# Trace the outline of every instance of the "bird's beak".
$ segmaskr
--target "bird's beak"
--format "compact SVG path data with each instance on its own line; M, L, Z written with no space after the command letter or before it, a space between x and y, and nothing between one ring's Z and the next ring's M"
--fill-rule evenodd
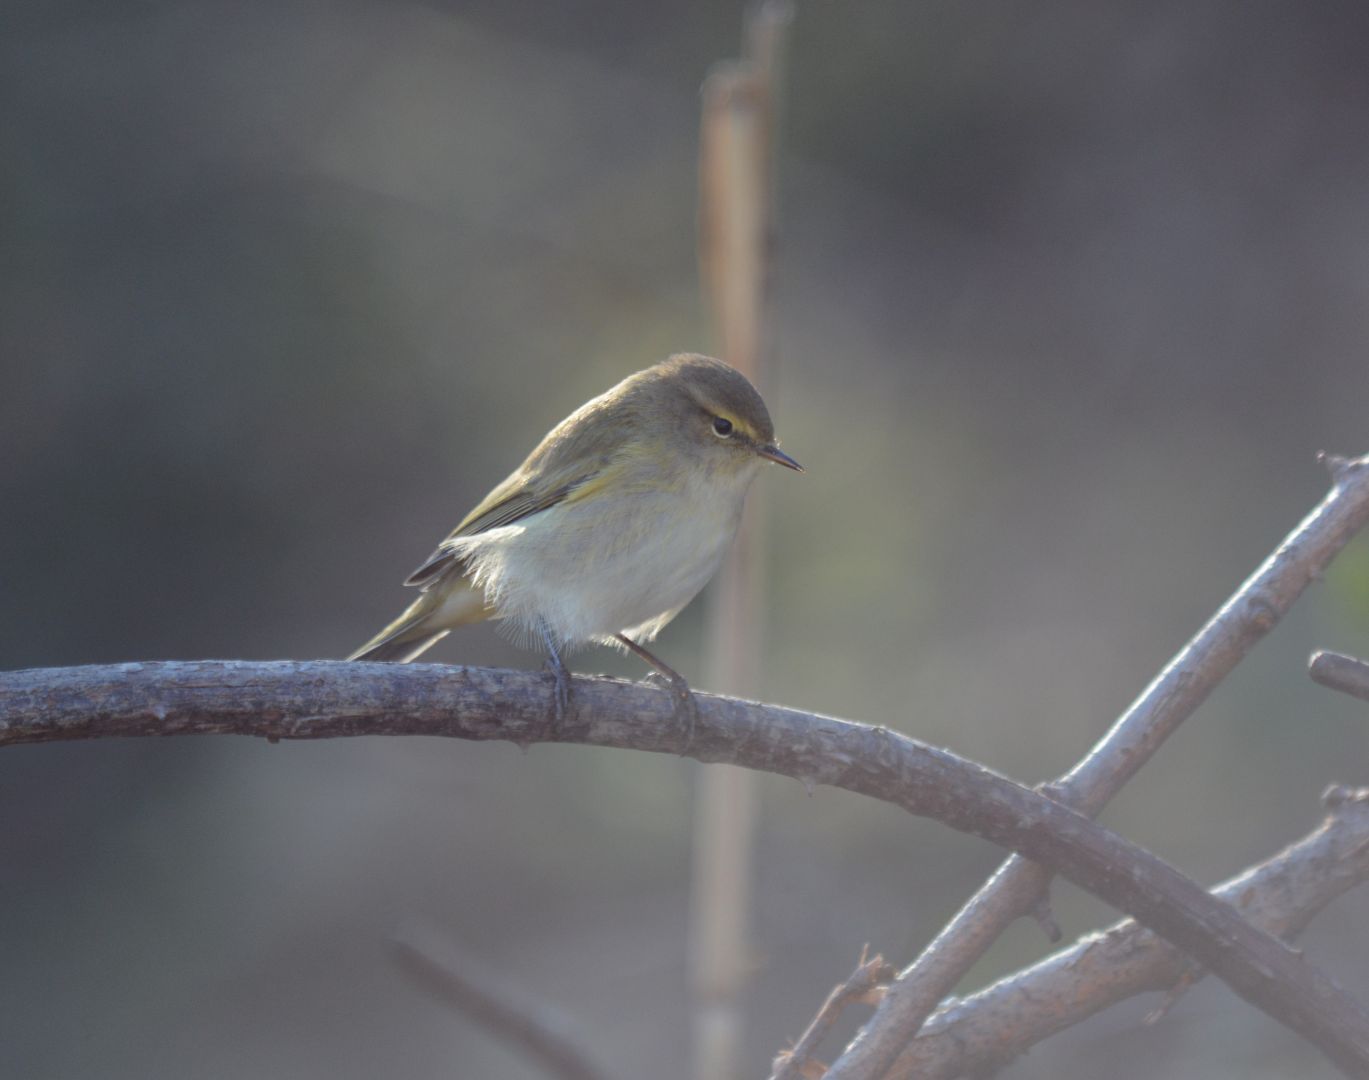
M757 447L757 453L762 457L798 472L805 472L804 468L796 461L784 453L776 446L772 444L765 444Z

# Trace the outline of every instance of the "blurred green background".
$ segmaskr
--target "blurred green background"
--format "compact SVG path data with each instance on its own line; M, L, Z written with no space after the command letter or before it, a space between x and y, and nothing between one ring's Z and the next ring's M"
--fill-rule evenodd
M674 350L711 348L694 262L698 85L712 63L738 52L737 3L48 2L13 0L0 15L0 665L10 668L152 658L344 656L399 609L402 578L554 422L590 395ZM1068 767L1327 488L1315 451L1369 451L1369 73L1363 4L874 2L800 5L793 31L780 186L774 361L765 389L786 446L810 471L761 477L770 523L768 698L898 728L1034 783ZM0 754L0 1074L17 1077L538 1077L521 1059L423 994L386 958L385 937L408 917L428 918L488 966L571 1013L615 1077L685 1078L691 764L623 752L379 739L278 746L226 739L18 747ZM1366 781L1366 710L1309 684L1304 659L1315 646L1369 654L1369 546L1360 540L1108 812L1105 822L1211 882L1310 829L1326 783ZM750 1076L798 1032L865 943L905 963L1000 858L992 847L850 795L762 778L753 980L746 993ZM1153 1001L1135 1001L1037 1049L1006 1077L1331 1077L1321 1057L1209 980L1152 1029L1138 1027ZM1349 896L1306 936L1310 956L1369 995L1369 896ZM434 660L535 667L486 627L439 645ZM697 680L702 603L661 638L660 653ZM1037 957L1045 942L1023 924L982 963L976 982ZM1071 937L1110 917L1106 908L1061 885L1057 911ZM595 651L578 668L638 675L636 666Z

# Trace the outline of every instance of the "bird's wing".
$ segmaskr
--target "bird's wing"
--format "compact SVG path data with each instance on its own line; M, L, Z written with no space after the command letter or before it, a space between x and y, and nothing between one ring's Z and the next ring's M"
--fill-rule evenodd
M457 566L464 572L464 561L452 548L452 541L505 526L546 510L562 502L582 498L615 481L627 464L624 451L631 441L633 428L619 413L607 411L600 398L592 400L556 426L520 466L471 511L435 551L404 583L426 588Z
M523 466L494 489L461 522L434 552L405 581L405 585L427 587L465 561L452 549L452 541L511 524L567 501L575 501L603 488L621 472L621 463L614 459L615 447L605 447L599 455L546 453L546 447L539 447Z
M509 483L523 478L515 474L490 493L406 580L404 584L410 586L427 586L446 574L461 559L450 545L451 541L508 525L552 507L565 500L570 493L594 476L590 473L554 488L539 490L533 486Z

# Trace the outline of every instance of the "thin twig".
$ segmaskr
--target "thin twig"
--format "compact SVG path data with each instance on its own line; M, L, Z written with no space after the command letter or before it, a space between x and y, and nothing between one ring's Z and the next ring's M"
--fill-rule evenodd
M1334 556L1369 520L1369 458L1348 459L1323 455L1322 460L1333 473L1332 490L1156 677L1098 744L1053 787L1056 797L1090 816L1096 815L1252 648L1275 626L1310 583L1319 579ZM938 1005L1012 922L1033 910L1049 880L1050 871L1014 856L1001 867L890 987L875 1015L832 1066L828 1080L879 1080Z
M480 970L472 959L459 953L449 941L441 939L432 928L407 926L389 941L391 954L401 968L426 989L541 1064L552 1075L563 1080L605 1080L606 1076L592 1061L573 1036L567 1019L543 1003L537 1002L505 985L503 980L487 970Z
M1040 1042L1131 996L1158 990L1169 991L1202 972L1185 955L1127 919L938 1011L900 1056L884 1080L950 1080L1004 1064ZM1213 890L1215 895L1235 906L1249 921L1284 939L1298 935L1319 911L1348 890L1369 881L1369 791L1334 787L1322 798L1330 813L1313 833Z
M555 741L689 755L706 762L722 761L866 794L1020 852L1133 916L1204 964L1242 996L1318 1046L1347 1076L1369 1076L1369 1012L1297 952L1250 924L1173 867L1065 806L979 766L897 733L786 708L698 694L698 720L691 733L682 729L669 691L602 678L576 677L566 717L549 730L554 687L542 673L431 665L398 665L328 661L300 662L156 662L0 673L0 744L68 739L185 734L234 734L295 739L366 735L434 735L478 740Z
M1312 679L1320 684L1363 700L1369 700L1369 662L1335 652L1320 651L1312 655L1309 664L1309 673Z
M873 1004L872 993L887 984L896 970L879 955L868 958L868 945L862 952L856 968L847 979L832 990L808 1028L791 1049L778 1055L773 1065L774 1080L802 1080L815 1050L848 1005L861 1001Z

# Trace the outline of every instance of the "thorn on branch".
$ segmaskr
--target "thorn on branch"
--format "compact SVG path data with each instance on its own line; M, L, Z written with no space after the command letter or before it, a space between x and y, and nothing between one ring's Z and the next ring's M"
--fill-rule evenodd
M1165 1017L1189 989L1206 974L1202 969L1190 968L1184 972L1169 990L1165 994L1160 1003L1145 1016L1143 1023L1148 1026L1153 1026Z
M1032 907L1031 915L1041 928L1051 943L1058 943L1063 938L1063 933L1053 913L1048 888L1038 899Z
M1281 616L1275 605L1269 596L1256 592L1249 597L1249 611L1248 615L1252 625L1256 627L1263 633L1268 633L1276 626Z
M1352 465L1352 459L1323 450L1318 452L1316 456L1318 463L1325 467L1334 480L1338 482L1343 474Z
M1318 453L1317 459L1330 473L1334 481L1338 485L1349 481L1356 470L1369 467L1369 455L1361 457L1348 457L1323 451Z
M1363 700L1369 700L1369 662L1332 651L1321 650L1313 654L1309 661L1309 674L1313 680L1324 686Z
M1054 915L1051 903L1049 884L1046 884L1032 904L1028 912L1037 923L1050 942L1054 944L1062 940L1063 933ZM1036 785L1034 789L1046 797L1058 802L1064 802L1065 791L1059 781L1050 781Z
M1362 804L1369 803L1369 788L1356 788L1340 784L1333 784L1327 788L1321 797L1322 805L1327 809L1333 811L1345 805L1358 803Z
M786 1050L779 1053L772 1064L775 1075L791 1075L802 1080L822 1080L828 1070L826 1065L813 1059L800 1063L793 1061L793 1051ZM790 1069L790 1073L781 1073L785 1069Z

